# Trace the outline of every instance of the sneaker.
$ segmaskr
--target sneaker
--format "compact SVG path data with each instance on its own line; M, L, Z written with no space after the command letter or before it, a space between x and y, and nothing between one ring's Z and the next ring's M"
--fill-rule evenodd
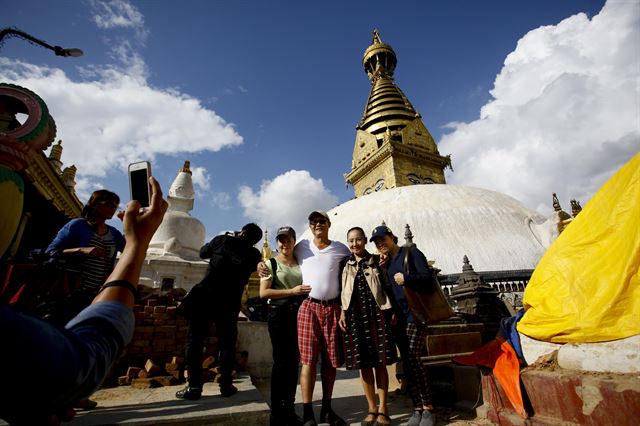
M420 423L419 421L419 426L434 426L435 424L435 419L432 413L428 410L424 410L422 413Z
M197 400L201 398L202 389L200 388L192 387L188 386L184 389L176 392L176 397L180 399L193 400Z
M220 387L220 392L222 397L229 397L237 393L239 391L238 390L235 386L231 385L227 385L229 386Z
M412 415L408 422L407 422L405 426L421 426L422 415L422 411L420 410L415 410Z

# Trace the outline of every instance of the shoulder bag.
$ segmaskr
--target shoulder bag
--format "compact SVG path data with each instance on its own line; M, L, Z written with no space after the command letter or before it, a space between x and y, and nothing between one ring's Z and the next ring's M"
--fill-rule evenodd
M434 324L447 319L454 315L454 312L449 304L437 278L435 271L427 265L431 273L431 280L428 284L416 288L412 288L405 285L403 287L407 302L416 322L430 324ZM405 277L410 274L410 258L411 246L406 246L404 262L404 271Z

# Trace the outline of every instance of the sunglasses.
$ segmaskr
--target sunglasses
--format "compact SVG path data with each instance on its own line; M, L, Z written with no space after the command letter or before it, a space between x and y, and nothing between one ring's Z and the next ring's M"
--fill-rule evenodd
M327 220L325 219L318 219L314 220L310 220L309 223L311 225L323 225L327 224Z
M114 202L105 200L97 202L97 204L102 205L108 205L116 209L119 207L119 203Z

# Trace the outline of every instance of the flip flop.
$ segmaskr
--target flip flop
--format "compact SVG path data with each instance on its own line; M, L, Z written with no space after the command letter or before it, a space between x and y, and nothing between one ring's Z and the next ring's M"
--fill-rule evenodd
M382 413L378 413L376 421L374 422L374 426L388 426L392 424L392 419L386 414ZM381 417L387 421L385 422L381 422L377 420Z
M373 412L369 412L366 417L373 416L373 420L369 421L364 420L361 422L361 426L375 426L377 417L379 414L380 413Z

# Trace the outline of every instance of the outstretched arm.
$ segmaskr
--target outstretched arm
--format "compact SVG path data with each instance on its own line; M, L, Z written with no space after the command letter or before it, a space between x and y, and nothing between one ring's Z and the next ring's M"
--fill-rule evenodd
M168 204L162 197L162 191L159 184L154 177L149 177L151 189L151 202L149 208L140 209L140 204L134 200L129 203L125 212L123 223L123 228L126 244L121 256L113 271L107 279L105 284L116 281L125 281L131 283L137 289L140 274L150 240L162 221ZM104 287L92 303L107 301L119 301L131 307L134 302L134 294L126 287L118 286Z

